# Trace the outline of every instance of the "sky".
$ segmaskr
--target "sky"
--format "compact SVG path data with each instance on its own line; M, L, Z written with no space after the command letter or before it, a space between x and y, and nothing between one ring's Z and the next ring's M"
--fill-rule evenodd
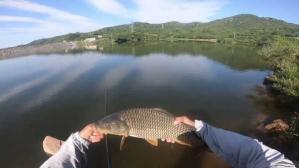
M262 17L271 17L284 20L292 23L299 24L299 0L0 0L0 48L4 48L27 43L37 39L78 32L86 32L100 29L104 27L130 23L135 21L154 23L159 23L171 21L188 22L197 21L202 22L206 22L239 14L253 14Z

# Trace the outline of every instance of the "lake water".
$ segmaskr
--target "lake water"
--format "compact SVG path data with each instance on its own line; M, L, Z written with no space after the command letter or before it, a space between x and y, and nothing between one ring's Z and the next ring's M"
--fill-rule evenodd
M13 168L26 167L37 167L48 158L43 152L41 143L45 135L51 135L65 140L71 133L82 128L85 124L114 112L133 107L158 107L163 108L176 115L186 115L203 120L213 125L259 138L265 138L258 135L255 130L257 120L266 116L276 117L281 115L281 110L261 100L262 95L260 87L264 78L269 72L263 61L252 48L238 47L227 47L214 44L196 43L179 43L157 44L133 46L127 45L107 47L101 52L82 52L41 55L33 55L0 60L0 159L1 167ZM205 159L200 157L192 150L183 146L160 143L161 147L153 147L142 139L129 138L124 151L119 151L120 136L109 136L108 141L113 168L142 167L148 168L159 167L198 167ZM89 152L90 164L96 167L107 167L107 159L105 142L98 144ZM210 167L214 164L213 158Z

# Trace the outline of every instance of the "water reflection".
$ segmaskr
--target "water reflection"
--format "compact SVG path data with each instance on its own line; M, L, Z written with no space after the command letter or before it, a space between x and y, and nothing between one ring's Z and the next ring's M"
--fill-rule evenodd
M95 57L90 57L85 59L87 59L88 60L78 64L78 63L66 72L64 73L62 77L50 86L49 87L42 91L28 102L25 106L27 107L25 108L29 108L33 106L39 105L44 102L47 101L57 94L59 93L67 87L68 87L68 85L73 83L80 79L81 75L83 75L89 71L96 66L98 60L104 59L104 57L99 57L101 58Z
M124 45L117 45L104 47L104 53L127 55L128 56L134 55L138 57L145 56L154 53L163 53L171 55L175 57L178 55L187 54L193 56L203 55L207 57L212 60L214 60L223 64L227 65L233 69L242 70L254 69L263 70L267 69L264 63L264 61L261 57L257 55L255 48L246 47L242 46L224 46L219 44L199 43L182 42L178 43L166 43L158 42L160 43L140 44L138 46Z
M166 44L159 44L135 46L116 46L104 48L104 53L90 52L84 52L62 55L39 55L23 57L0 61L0 71L5 73L0 73L0 130L1 142L0 161L4 167L36 167L47 158L41 150L41 140L46 135L50 135L65 139L72 132L79 129L87 123L105 115L125 108L138 107L158 107L163 108L177 115L185 114L202 119L216 126L225 128L245 133L253 127L249 118L264 113L264 109L258 108L248 96L252 93L255 86L261 84L267 71L262 61L251 48L237 47L233 49L216 45L193 43ZM112 136L110 139L113 167L195 167L201 164L204 157L199 158L193 150L177 145L173 146L164 143L158 148L152 147L142 140L132 138L128 139L128 147L124 152L119 151L119 137ZM105 149L103 144L99 144L90 154L91 164L106 166ZM15 158L15 162L7 162L11 157ZM108 109L104 108L107 103Z

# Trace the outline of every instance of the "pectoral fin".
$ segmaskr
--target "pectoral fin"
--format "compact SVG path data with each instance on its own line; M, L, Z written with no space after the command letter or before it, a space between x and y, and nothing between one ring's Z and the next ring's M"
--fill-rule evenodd
M121 152L124 148L124 145L126 137L127 136L122 136L121 142L120 145L120 150Z
M147 142L154 146L158 146L158 139L145 139Z
M177 139L174 141L179 144L191 147L192 145Z

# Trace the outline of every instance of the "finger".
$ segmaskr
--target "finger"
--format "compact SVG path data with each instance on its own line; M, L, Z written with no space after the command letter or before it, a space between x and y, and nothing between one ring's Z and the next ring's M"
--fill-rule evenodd
M184 116L179 116L181 117L176 117L174 123L174 125L176 125L184 122L185 118Z
M174 125L177 125L181 123L181 121L177 120L175 120L174 123Z
M96 143L101 141L98 139L91 139L90 142L92 143Z
M99 136L97 137L104 138L104 135L102 134L96 136Z
M169 139L170 143L174 143L175 142L174 139Z
M175 143L175 140L171 138L168 138L165 140L169 143Z
M101 139L105 137L102 135L93 135L89 137Z
M174 124L176 125L177 124L183 123L189 125L189 126L193 126L194 127L195 126L194 123L195 125L194 121L190 120L188 117L184 116L179 116L181 117L176 117Z
M91 134L94 136L98 136L102 135L102 136L104 135L100 132L96 131Z
M92 143L95 143L101 141L102 138L103 140L103 137L99 136L91 136L90 139Z

